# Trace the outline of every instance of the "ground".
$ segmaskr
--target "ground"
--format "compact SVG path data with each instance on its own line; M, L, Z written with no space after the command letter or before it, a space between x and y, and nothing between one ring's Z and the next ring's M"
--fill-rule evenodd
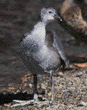
M54 96L55 98L54 105L48 105L40 106L40 107L36 105L29 105L21 107L10 108L10 104L13 104L12 100L15 99L23 99L27 100L33 97L33 79L32 75L26 68L22 62L18 55L18 47L20 42L23 38L23 34L31 30L36 22L37 22L41 7L53 7L58 11L63 1L57 0L52 1L52 0L23 0L21 2L18 0L1 0L0 3L0 110L55 110L87 110L87 69L85 65L83 68L81 63L86 63L87 61L87 44L84 44L76 45L76 41L74 37L61 26L61 22L56 21L50 24L47 28L50 29L55 29L62 42L64 46L65 53L66 53L70 61L70 64L73 65L80 63L82 67L72 66L71 65L71 69L67 70L61 70L54 74ZM45 90L44 95L48 100L50 100L51 94L51 90L50 79L49 75L38 75L38 89L39 95L44 90Z

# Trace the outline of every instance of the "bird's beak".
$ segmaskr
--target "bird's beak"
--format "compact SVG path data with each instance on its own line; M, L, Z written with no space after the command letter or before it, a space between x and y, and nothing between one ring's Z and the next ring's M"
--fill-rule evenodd
M61 17L59 15L55 14L54 17L56 19L60 19L58 20L62 21Z

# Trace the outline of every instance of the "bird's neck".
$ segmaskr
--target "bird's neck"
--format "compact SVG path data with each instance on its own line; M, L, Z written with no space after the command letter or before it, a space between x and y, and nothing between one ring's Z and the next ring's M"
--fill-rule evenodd
M49 24L51 21L50 20L48 21L41 21L45 26Z
M38 28L42 27L45 28L46 27L46 23L45 23L41 21L37 22L37 23L34 27L34 28Z
M38 22L37 23L34 27L34 30L32 31L34 35L36 35L37 37L37 35L41 37L42 35L44 38L45 34L46 27L45 23L44 23L40 21Z
M42 18L41 21L45 26L51 22L52 21L45 19L47 18Z

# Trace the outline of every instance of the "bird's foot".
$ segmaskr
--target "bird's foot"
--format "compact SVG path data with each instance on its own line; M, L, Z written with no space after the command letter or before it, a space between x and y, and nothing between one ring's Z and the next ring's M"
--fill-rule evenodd
M18 104L14 104L10 107L13 108L14 107L27 105L36 104L38 107L49 104L52 104L52 101L47 101L49 100L43 101L39 101L38 99L38 95L36 94L34 94L34 98L35 99L26 101L18 100L12 100ZM44 97L43 99L45 99Z
M27 105L33 104L37 104L38 107L49 104L51 102L49 101L43 101L33 100L25 101L17 100L13 100L13 101L18 103L19 104L14 104L10 107L13 108L14 107Z

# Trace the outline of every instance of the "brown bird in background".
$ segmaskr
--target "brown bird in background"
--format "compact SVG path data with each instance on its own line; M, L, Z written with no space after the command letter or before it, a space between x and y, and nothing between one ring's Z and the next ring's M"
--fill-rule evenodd
M60 12L61 16L65 22L65 24L63 21L62 26L74 36L78 42L82 42L87 43L87 4L86 0L64 0L64 1L61 6L60 8Z

